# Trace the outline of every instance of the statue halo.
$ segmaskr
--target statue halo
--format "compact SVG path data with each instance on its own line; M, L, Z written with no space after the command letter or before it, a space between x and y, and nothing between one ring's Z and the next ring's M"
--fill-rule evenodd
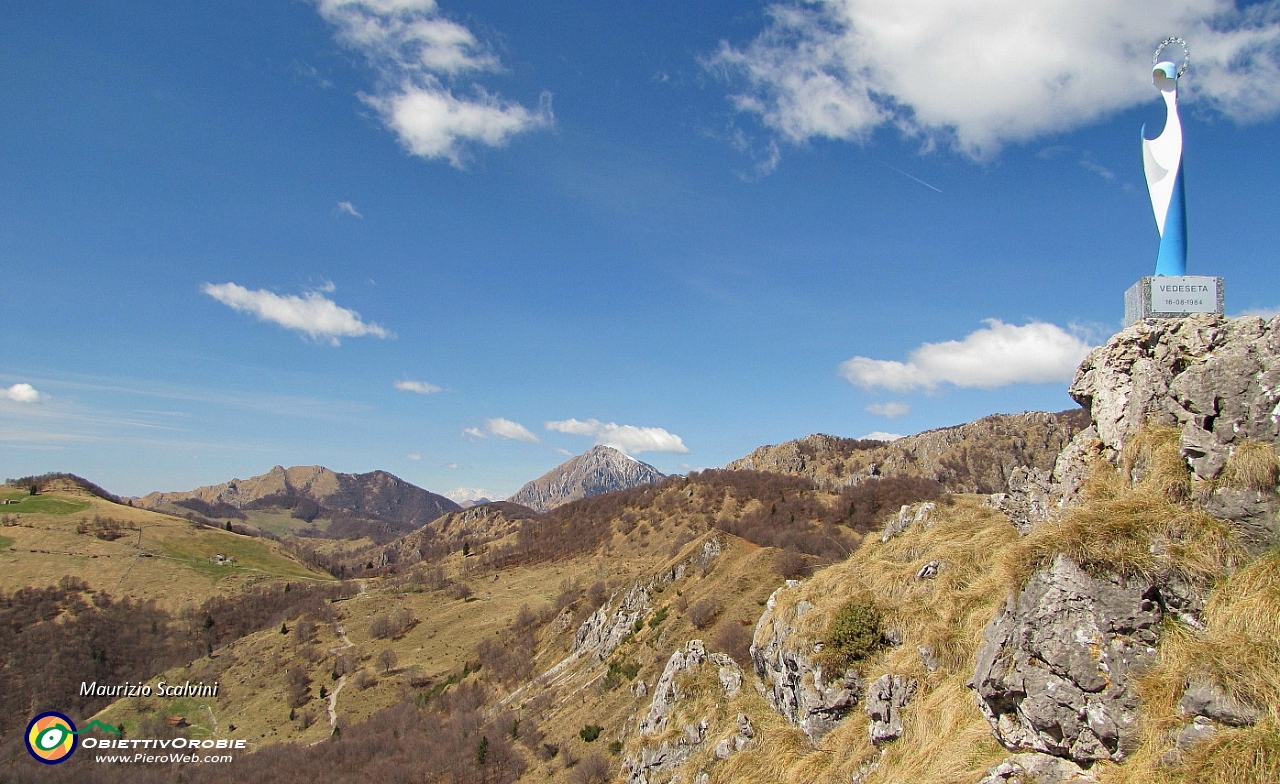
M1182 62L1177 71L1176 78L1180 78L1185 73L1189 66L1190 62L1190 50L1188 45L1185 40L1179 37L1169 37L1160 43L1156 49L1152 59L1153 66L1159 63L1161 54L1166 47L1172 44L1177 44L1183 49L1183 57Z

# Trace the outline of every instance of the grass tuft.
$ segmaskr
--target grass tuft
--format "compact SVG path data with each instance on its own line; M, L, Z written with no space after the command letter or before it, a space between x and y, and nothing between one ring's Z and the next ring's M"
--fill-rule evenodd
M1271 492L1275 490L1280 479L1280 462L1273 446L1268 443L1245 440L1236 445L1223 471L1218 479L1218 486L1241 490L1249 490L1261 492Z

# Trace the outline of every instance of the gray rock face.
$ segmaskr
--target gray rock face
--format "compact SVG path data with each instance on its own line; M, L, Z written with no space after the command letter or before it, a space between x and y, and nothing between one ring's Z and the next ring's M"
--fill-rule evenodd
M617 490L627 489L659 481L665 477L653 467L628 456L620 451L609 446L595 446L584 454L574 457L540 477L527 483L507 500L532 508L539 512L544 512L568 502Z
M1212 683L1194 682L1187 686L1178 706L1181 713L1214 720L1232 726L1247 726L1255 724L1261 717L1261 711L1234 699Z
M839 673L828 673L815 662L814 644L798 639L794 632L794 620L813 608L806 602L800 602L789 612L780 612L777 601L779 589L768 600L765 612L758 623L750 651L754 669L762 683L765 695L772 707L801 729L816 744L850 712L862 695L863 683L861 676L853 669ZM795 581L789 581L789 587L794 587Z
M1068 391L1090 413L1099 439L1109 452L1117 453L1148 419L1182 429L1182 451L1198 477L1212 479L1220 472L1233 445L1243 438L1280 445L1280 321L1251 317L1232 319L1205 314L1179 319L1162 319L1135 323L1095 350L1083 361Z
M726 654L706 651L703 641L695 639L688 642L683 650L678 650L672 654L653 690L653 695L649 711L639 725L640 736L658 734L666 728L669 713L677 702L686 696L681 691L677 682L677 675L709 662L718 669L717 674L727 697L737 696L742 680L742 669Z
M1275 494L1249 490L1243 490L1223 487L1216 489L1203 505L1204 510L1212 516L1230 524L1249 548L1260 551L1280 541L1280 524L1277 520L1277 500Z
M1061 554L1050 567L1034 574L1017 597L1012 597L984 630L984 642L978 652L973 682L980 706L999 741L1009 749L1037 751L1087 764L1097 760L1122 760L1136 743L1138 700L1132 684L1135 676L1154 662L1163 612L1156 589L1147 581L1117 577L1105 579L1091 576Z
M1096 777L1068 760L1041 753L1032 752L1013 755L989 770L987 774L978 784L1090 784L1097 781Z
M925 502L917 505L903 505L898 514L887 522L881 536L881 541L884 542L905 531L914 524L925 523L936 507L934 502Z
M889 742L901 736L903 731L902 710L914 695L917 687L917 681L898 675L885 674L879 678L868 688L865 707L866 713L870 720L869 732L872 743L879 744Z
M686 696L680 689L677 675L704 666L716 666L718 676L727 697L733 697L738 693L742 680L742 669L726 654L706 651L702 640L692 640L673 653L654 687L649 711L639 725L638 734L642 737L659 734L666 730L677 703ZM639 755L628 757L622 765L629 784L650 784L681 765L703 745L707 735L708 721L704 719L685 725L676 740L641 748ZM738 746L736 736L718 744L715 750L717 756L726 742L733 751L740 750L754 735L754 729L744 715L739 717L739 736L748 733Z
M729 737L723 739L717 743L713 751L715 757L722 760L727 759L735 753L743 750L755 736L755 730L749 718L744 714L738 714L737 719L737 732Z
M1050 471L1023 466L1018 466L1012 471L1008 481L1008 492L991 495L991 504L1004 512L1008 516L1020 533L1026 533L1037 523L1046 519L1054 505L1052 475Z
M646 581L637 581L621 597L613 596L583 622L576 632L571 655L591 654L601 661L608 657L634 629L635 623L646 616L652 608L652 596L656 588L681 579L690 565L704 565L721 554L723 546L718 538L713 537L704 542L699 550L675 566L657 574Z

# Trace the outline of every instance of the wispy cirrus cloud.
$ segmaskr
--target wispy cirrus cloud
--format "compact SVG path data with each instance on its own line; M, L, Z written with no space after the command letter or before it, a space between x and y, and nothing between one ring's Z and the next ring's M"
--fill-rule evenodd
M732 100L737 110L755 115L780 138L797 144L813 138L864 140L878 127L894 127L931 145L942 142L974 158L990 157L1003 145L1075 128L1136 105L1158 100L1150 82L1150 53L1173 30L1195 46L1193 69L1182 88L1189 98L1240 122L1264 118L1280 112L1280 3L1270 0L1241 7L1231 0L1175 0L1138 7L1123 0L990 0L979 4L940 0L785 0L768 7L769 23L755 39L742 47L724 43L706 64L739 84Z
M911 409L909 405L905 403L892 401L890 402L870 404L866 406L864 410L875 415L881 416L892 419L901 417L909 413Z
M427 382L411 380L401 380L394 383L394 388L398 390L411 392L416 394L425 395L433 394L442 391L442 387Z
M364 217L356 208L352 202L348 201L339 201L335 208L335 213L348 215L362 220Z
M323 341L335 346L340 344L339 338L371 335L381 338L391 337L391 332L376 324L364 322L357 312L340 306L317 291L310 291L301 296L276 294L266 290L250 290L237 284L229 282L221 284L204 283L201 288L204 293L234 310L255 315L260 321L274 323L283 327L304 333L314 340Z
M987 319L985 328L974 331L962 340L923 344L912 351L907 362L882 360L859 356L851 358L840 365L839 373L852 383L865 389L880 388L901 392L919 388L933 389L943 383L959 387L993 388L1018 383L1045 383L1070 381L1075 370L1091 348L1089 343L1053 324L1034 322L1021 326L1006 324L997 319Z
M477 74L502 70L499 59L481 43L468 28L444 17L435 0L316 0L319 14L336 28L339 42L362 54L378 73L379 84L372 93L361 95L362 100L377 111L386 127L392 130L410 153L428 159L443 159L460 169L472 144L501 147L516 135L553 124L549 93L544 93L534 110L488 92L474 80Z
M635 454L648 451L664 452L682 454L690 452L679 436L658 427L641 427L612 423L603 423L595 419L581 421L572 419L545 422L545 429L570 434L588 436L594 438L596 444L610 446L628 454Z

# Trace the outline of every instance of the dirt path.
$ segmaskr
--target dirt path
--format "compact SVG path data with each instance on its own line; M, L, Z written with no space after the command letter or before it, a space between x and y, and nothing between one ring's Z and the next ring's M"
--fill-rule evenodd
M337 703L338 697L345 685L348 676L345 672L339 679L333 690L328 697L327 709L328 721L332 732L337 727ZM337 656L340 652L355 647L349 639L341 622L335 621L335 629L343 644L329 649L328 654ZM366 590L365 581L359 581L359 595L364 595Z

